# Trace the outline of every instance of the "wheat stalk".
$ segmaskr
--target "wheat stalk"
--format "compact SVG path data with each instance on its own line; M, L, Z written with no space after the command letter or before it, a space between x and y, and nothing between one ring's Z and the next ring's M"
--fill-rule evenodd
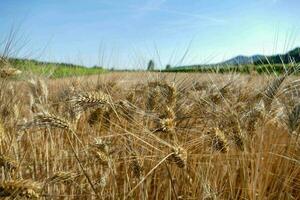
M72 172L66 171L59 171L55 173L52 176L46 180L46 182L47 184L52 183L64 182L68 182L72 181L79 176L80 176L80 174Z
M117 102L117 108L120 112L122 117L123 116L126 120L130 121L134 120L133 119L134 112L136 109L129 100L122 100Z
M4 139L5 135L3 124L2 123L0 118L0 145L3 139Z
M26 129L33 127L40 127L59 128L65 130L72 133L78 140L81 144L82 144L80 140L77 136L76 134L71 128L68 122L67 121L52 114L46 113L42 114L40 114L35 116L33 120L27 123L25 123L22 127L21 125L21 130ZM66 134L67 138L72 150L79 165L81 169L88 181L91 187L97 196L99 196L98 195L91 180L83 166L78 156L70 138L69 134Z

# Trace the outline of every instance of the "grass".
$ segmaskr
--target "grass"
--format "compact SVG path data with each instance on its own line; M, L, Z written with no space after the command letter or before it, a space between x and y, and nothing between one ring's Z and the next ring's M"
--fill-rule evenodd
M41 75L46 76L52 78L59 78L75 76L83 76L99 74L103 73L106 71L101 67L94 67L88 68L84 66L70 64L62 63L55 63L41 62L33 60L21 59L10 59L10 61L11 65L20 70L26 75L23 76L25 76L31 73L37 75Z
M0 197L10 199L135 199L300 199L300 163L299 89L298 78L289 73L277 77L254 74L218 73L161 73L149 72L123 73L108 73L98 76L49 79L38 77L34 80L12 81L8 78L0 80L0 95Z

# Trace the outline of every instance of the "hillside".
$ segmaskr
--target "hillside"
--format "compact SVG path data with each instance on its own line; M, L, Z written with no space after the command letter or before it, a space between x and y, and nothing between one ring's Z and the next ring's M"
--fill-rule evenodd
M254 62L255 65L262 64L269 64L267 63L276 64L295 62L298 63L300 62L300 47L294 48L296 49L291 50L284 54L280 54L269 56L265 56L261 59Z
M102 73L105 71L102 67L96 66L89 68L81 65L77 65L68 63L44 62L31 59L10 58L9 63L14 67L20 70L25 74L31 73L39 75L44 75L53 78L57 78L73 76L82 75L90 75Z
M298 47L292 50L291 50L284 54L279 54L267 56L265 55L260 55L246 56L240 55L220 63L217 64L220 65L238 65L253 64L257 65L262 64L269 64L267 63L276 64L280 64L285 63L285 64L289 63L293 61L297 63L300 62L300 47Z
M285 66L292 66L291 62L300 63L300 47L291 50L284 54L279 54L268 56L264 55L260 55L246 56L240 55L225 61L219 63L213 64L185 65L187 66L176 66L164 71L171 72L205 72L214 71L225 72L229 71L244 72L248 73L253 70L255 70L260 73L271 70L271 71L275 71L280 73L285 70L281 63L289 64ZM270 67L269 62L271 65Z
M217 64L222 65L239 65L252 64L264 58L264 56L262 55L246 56L240 55L235 57L220 63Z

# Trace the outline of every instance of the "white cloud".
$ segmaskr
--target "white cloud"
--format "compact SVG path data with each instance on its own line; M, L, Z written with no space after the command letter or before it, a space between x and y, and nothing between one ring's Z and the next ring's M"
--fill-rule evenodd
M166 3L167 0L149 0L143 5L139 7L137 7L136 12L137 10L135 17L141 17L152 11L158 11L171 14L184 16L186 17L190 17L194 18L198 20L205 21L209 21L211 22L220 24L221 23L225 23L226 21L227 20L217 18L202 14L196 14L188 12L181 11L172 9L163 8L163 4Z

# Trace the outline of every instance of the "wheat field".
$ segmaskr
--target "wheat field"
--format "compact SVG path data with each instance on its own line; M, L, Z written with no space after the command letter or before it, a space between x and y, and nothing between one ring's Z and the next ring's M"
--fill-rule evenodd
M0 197L4 199L231 199L300 199L300 144L299 133L300 111L299 78L288 72L279 76L250 74L242 75L231 73L224 74L208 73L153 73L149 72L127 73L109 73L97 76L65 78L52 80L41 77L33 77L18 82L6 76L0 78Z

